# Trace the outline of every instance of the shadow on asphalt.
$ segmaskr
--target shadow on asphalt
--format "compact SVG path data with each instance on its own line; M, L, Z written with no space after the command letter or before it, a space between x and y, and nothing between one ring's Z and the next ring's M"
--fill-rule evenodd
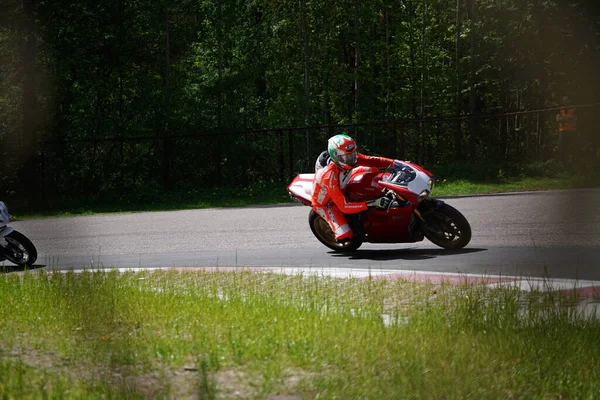
M46 265L40 264L34 264L33 266L25 267L26 266L8 265L0 265L0 274L5 273L22 272L26 271L30 271L46 267Z
M343 257L352 260L366 260L381 261L401 259L402 260L411 260L415 261L431 259L439 257L466 254L484 251L488 250L484 248L471 248L456 250L434 249L426 249L404 248L406 249L382 250L358 250L352 253L338 253L330 252L331 255L335 257Z

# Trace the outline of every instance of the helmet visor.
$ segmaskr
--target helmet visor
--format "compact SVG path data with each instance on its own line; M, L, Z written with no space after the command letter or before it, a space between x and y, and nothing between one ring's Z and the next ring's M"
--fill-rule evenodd
M352 166L356 164L357 160L357 153L358 152L354 151L353 152L346 154L340 155L338 156L339 162L343 164Z

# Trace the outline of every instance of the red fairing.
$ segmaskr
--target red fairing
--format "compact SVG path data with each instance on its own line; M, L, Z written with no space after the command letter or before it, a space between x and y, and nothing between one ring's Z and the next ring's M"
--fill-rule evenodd
M414 211L412 207L402 207L400 208L391 208L387 211L379 210L373 210L369 215L365 221L364 230L369 236L369 241L373 243L410 243L419 240L412 237L409 226L411 221L414 217L413 215Z
M383 175L378 168L364 167L358 167L353 170L347 184L344 189L346 195L350 201L365 201L378 198L382 195L383 188L380 184L380 181Z

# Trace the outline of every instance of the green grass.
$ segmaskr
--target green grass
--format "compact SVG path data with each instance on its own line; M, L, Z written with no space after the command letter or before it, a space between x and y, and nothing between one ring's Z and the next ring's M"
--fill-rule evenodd
M253 205L266 205L291 203L285 184L264 183L251 186L238 188L214 188L210 189L198 188L189 188L176 191L164 191L158 188L150 189L133 193L114 193L104 195L100 198L90 198L86 200L80 198L56 200L55 204L42 206L38 205L21 205L16 199L12 202L5 201L14 217L18 219L29 219L33 218L90 215L105 213L119 213L153 211L164 211L188 209L197 209L217 207L237 207Z
M453 180L441 180L437 181L433 196L451 196L464 195L493 194L527 191L553 190L576 189L598 187L600 186L600 179L595 177L557 177L553 178L549 177L534 178L530 177L521 177L523 178L505 179L499 179L492 181L472 181L459 179Z
M436 176L436 186L434 192L434 196L443 196L502 193L528 191L574 189L600 187L600 177L592 172L597 169L591 167L575 172L568 171L559 163L552 161L523 164L507 163L498 165L488 164L481 165L465 164L451 164L432 168Z
M292 203L287 192L287 183L261 183L246 187L205 189L192 187L175 191L164 191L159 188L149 188L131 193L115 193L103 195L99 198L79 199L59 199L54 204L34 205L27 205L16 200L4 199L15 219L25 219L60 216L92 215L102 213L113 213L151 211L161 211L218 207L235 207ZM563 168L554 162L545 163L486 165L456 164L428 167L436 176L437 181L433 196L445 196L498 193L540 190L600 187L600 177L597 173L583 176L564 172Z
M525 295L513 288L491 289L484 286L461 286L418 284L401 281L345 279L253 273L248 271L212 273L167 271L126 273L96 271L83 273L44 273L7 274L0 277L0 366L0 393L6 398L204 398L266 398L277 394L297 398L351 399L457 398L599 398L600 389L600 321L586 318L573 307L573 299L554 294L535 292Z

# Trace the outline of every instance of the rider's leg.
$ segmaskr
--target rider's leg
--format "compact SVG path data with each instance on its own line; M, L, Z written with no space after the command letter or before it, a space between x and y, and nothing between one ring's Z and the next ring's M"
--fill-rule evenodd
M327 220L335 236L335 240L342 241L348 240L352 238L354 233L350 227L347 221L345 216L334 203L329 203L326 208L327 216L328 216Z
M314 207L314 211L322 217L329 225L337 241L343 241L351 239L353 235L353 231L350 228L344 215L335 204L331 203L324 206L318 206Z

